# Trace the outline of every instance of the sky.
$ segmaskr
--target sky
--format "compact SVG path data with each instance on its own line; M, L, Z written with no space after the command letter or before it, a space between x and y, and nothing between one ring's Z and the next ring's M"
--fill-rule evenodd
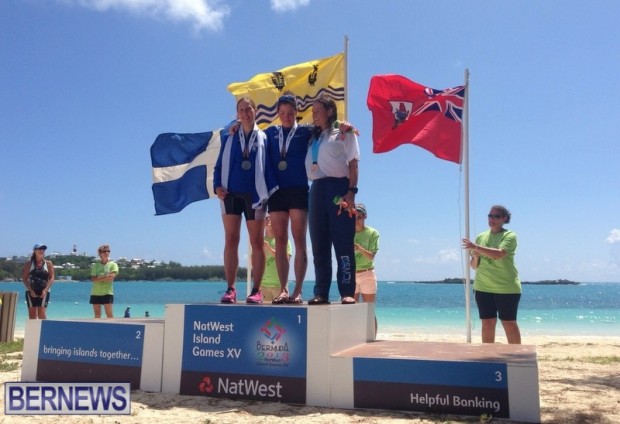
M222 265L224 237L218 200L194 202L178 214L155 216L149 148L160 132L202 132L217 129L235 117L235 100L226 87L262 73L342 53L348 36L349 119L359 129L361 156L358 200L368 209L367 224L380 231L380 249L375 261L379 281L423 281L466 276L461 240L466 234L466 202L468 197L470 237L487 229L487 214L492 204L503 204L513 213L509 227L519 235L516 262L522 281L565 279L583 282L620 282L620 176L619 170L620 94L620 1L604 0L592 2L553 0L542 2L515 1L405 0L380 1L284 0L4 0L0 4L0 257L30 254L33 243L46 243L50 252L69 253L75 244L79 252L94 256L100 243L112 245L112 258L138 258L193 265ZM371 76L396 73L434 89L464 85L465 69L469 69L469 196L465 191L465 167L439 159L417 146L405 145L387 153L372 154L372 117L365 103ZM246 266L247 238L243 236L240 249L241 265ZM307 280L314 279L311 249Z

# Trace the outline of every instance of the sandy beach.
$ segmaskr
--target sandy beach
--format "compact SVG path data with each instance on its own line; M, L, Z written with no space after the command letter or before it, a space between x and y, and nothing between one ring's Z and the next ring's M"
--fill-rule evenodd
M524 338L524 343L537 346L541 416L542 423L620 423L620 337L540 337ZM249 401L240 401L133 391L130 416L62 416L63 423L143 423L147 422L202 423L305 423L310 424L337 423L463 423L482 422L478 417L448 416L437 416L409 412L366 410L349 410ZM7 416L3 414L1 423L56 423L60 416ZM396 339L400 340L462 342L464 337L454 336L428 337L387 336L379 334L379 339ZM21 370L0 373L0 383L20 380ZM1 390L0 401L4 409L4 390ZM21 354L14 354L15 361L20 362ZM501 338L497 342L505 343Z

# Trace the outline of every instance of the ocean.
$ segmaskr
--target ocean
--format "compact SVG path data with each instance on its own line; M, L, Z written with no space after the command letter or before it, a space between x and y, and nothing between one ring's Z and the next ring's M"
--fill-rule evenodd
M620 336L620 283L585 283L578 285L523 285L523 292L519 308L518 320L524 340L529 336ZM391 282L381 281L378 288L376 311L380 334L401 335L405 336L442 334L451 335L466 334L465 311L465 290L463 285L413 282ZM143 281L137 282L115 281L114 286L115 296L114 311L115 317L122 317L126 307L130 306L132 318L143 318L148 310L150 318L164 318L165 304L184 304L218 302L226 287L225 282L159 282ZM93 318L92 307L89 303L91 283L56 281L52 289L51 299L47 312L48 319ZM23 335L27 312L24 296L24 288L22 282L0 282L0 292L18 292L15 335ZM477 317L477 308L471 295L472 340L479 340L480 321ZM305 282L304 300L311 298L313 282ZM338 300L337 287L333 283L330 299L334 302ZM237 283L237 289L240 295L246 291L246 283ZM498 323L498 337L504 334Z

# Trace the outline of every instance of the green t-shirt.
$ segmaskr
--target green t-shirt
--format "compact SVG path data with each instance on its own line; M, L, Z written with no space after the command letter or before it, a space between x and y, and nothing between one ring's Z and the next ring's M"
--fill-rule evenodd
M375 254L376 254L379 249L379 235L378 231L371 227L366 226L362 231L355 233L354 242L360 245L365 249ZM367 258L360 252L356 250L355 255L356 272L374 268L374 261Z
M487 230L477 236L475 243L484 247L497 248L505 251L507 254L504 258L495 260L482 255L480 256L479 263L476 269L476 274L474 284L474 290L484 292L500 294L514 294L521 293L521 284L516 267L514 263L514 258L517 246L517 235L513 231L507 230L494 234Z
M100 262L94 263L91 268L91 276L102 276L110 273L114 273L118 276L119 270L118 265L112 261L108 261L105 265ZM93 282L91 293L94 296L113 295L113 282Z
M279 277L278 276L275 257L269 253L265 253L266 261L265 269L261 283L261 286L270 287L280 287ZM267 241L271 247L275 249L275 238L271 238L265 237L265 241ZM287 255L290 257L292 253L292 246L289 239L287 246Z

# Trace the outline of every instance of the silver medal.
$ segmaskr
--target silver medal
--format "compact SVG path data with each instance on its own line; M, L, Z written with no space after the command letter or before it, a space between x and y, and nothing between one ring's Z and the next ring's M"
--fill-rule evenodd
M242 169L247 171L248 170L251 168L251 162L248 160L243 160L241 164Z

